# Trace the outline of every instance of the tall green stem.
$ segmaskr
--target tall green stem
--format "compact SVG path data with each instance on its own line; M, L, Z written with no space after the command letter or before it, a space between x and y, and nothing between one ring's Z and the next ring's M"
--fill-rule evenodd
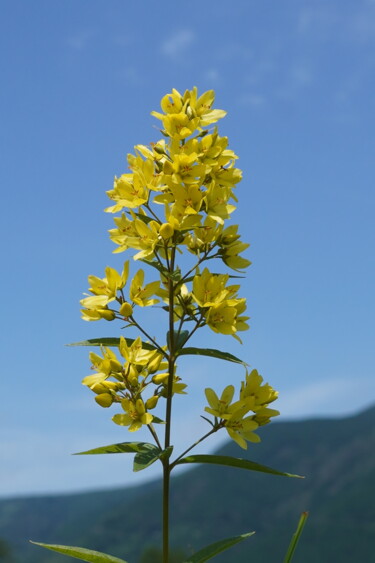
M168 378L166 408L166 417L165 438L164 449L168 448L170 444L172 401L173 383L175 363L174 318L174 283L170 276L168 282L169 306L169 343ZM170 467L169 458L163 460L163 563L169 563L169 498L170 476ZM175 247L171 251L171 256L169 264L169 274L173 274L175 259Z

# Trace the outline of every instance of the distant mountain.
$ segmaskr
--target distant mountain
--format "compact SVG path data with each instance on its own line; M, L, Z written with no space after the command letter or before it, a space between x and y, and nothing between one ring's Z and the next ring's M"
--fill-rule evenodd
M172 544L189 554L206 544L222 538L256 529L256 535L215 559L219 563L281 563L301 512L308 509L310 515L293 563L348 563L373 561L375 551L375 406L356 416L340 419L322 419L274 423L263 430L263 441L244 452L231 442L215 453L244 457L278 469L307 476L304 480L294 479L216 466L198 466L174 478L172 488ZM79 494L0 500L0 538L6 540L12 549L14 563L63 563L67 558L28 544L27 540L85 546L119 556L132 563L138 563L146 547L158 546L160 542L160 508L161 486L159 480L147 484L110 491Z

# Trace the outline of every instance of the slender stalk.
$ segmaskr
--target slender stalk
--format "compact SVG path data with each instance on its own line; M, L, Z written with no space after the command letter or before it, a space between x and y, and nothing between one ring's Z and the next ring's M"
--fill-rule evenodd
M172 396L175 361L174 320L174 283L170 276L168 282L169 304L169 338L168 377L166 407L166 418L165 437L164 448L170 447L171 418L172 408ZM169 458L163 460L163 563L168 563L169 559L169 499L170 477L170 469ZM175 248L173 247L171 253L171 257L169 263L169 274L172 274L174 270L175 254Z
M169 563L169 493L170 477L169 460L163 460L163 563Z

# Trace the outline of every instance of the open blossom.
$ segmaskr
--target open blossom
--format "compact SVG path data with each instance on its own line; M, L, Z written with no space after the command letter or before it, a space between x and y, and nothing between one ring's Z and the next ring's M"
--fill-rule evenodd
M141 399L137 399L134 403L132 400L126 398L122 400L121 404L126 414L117 414L113 416L112 420L117 424L121 426L128 426L129 431L132 432L139 430L143 425L147 425L151 423L153 419L153 415L147 412L145 405Z

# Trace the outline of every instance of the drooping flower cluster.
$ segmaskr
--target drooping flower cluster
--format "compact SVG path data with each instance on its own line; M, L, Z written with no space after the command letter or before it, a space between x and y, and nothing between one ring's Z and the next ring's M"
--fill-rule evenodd
M212 273L206 266L202 271L201 264L215 258L231 270L241 271L251 263L240 254L250 246L241 241L237 225L224 225L236 208L235 189L243 174L235 165L237 157L228 147L228 138L219 136L215 123L226 115L226 111L213 109L214 92L210 90L201 95L194 88L181 95L176 89L161 99L161 112L151 112L161 122L163 138L150 146L136 145L135 152L127 157L128 171L115 178L113 188L106 193L113 204L105 210L114 214L114 227L108 233L116 246L115 253L132 252L134 260L152 266L156 278L146 283L144 270L139 268L129 280L129 261L125 262L121 273L110 267L105 268L105 277L89 276L89 293L81 302L83 319L88 321L120 319L146 337L149 342L120 338L118 349L123 361L119 361L113 351L106 347L102 348L103 357L91 353L92 368L98 373L85 378L83 383L93 390L98 404L105 408L117 402L125 412L114 416L113 421L133 431L158 419L148 412L155 407L160 397L184 391L185 386L176 374L175 361L179 350L199 328L206 326L216 333L230 335L239 340L238 333L248 329L245 298L239 296L240 285L231 284L232 274ZM248 390L250 383L246 383L241 392L240 400L232 404L222 418L231 437L243 446L243 441L261 422L261 416L275 416L258 409L259 405ZM174 349L158 345L137 320L138 308L148 307L160 302L176 328L172 337ZM176 258L185 248L195 264L184 273ZM240 423L247 427L244 433L235 430ZM232 385L224 392L226 397L231 394ZM243 418L251 410L256 414Z

